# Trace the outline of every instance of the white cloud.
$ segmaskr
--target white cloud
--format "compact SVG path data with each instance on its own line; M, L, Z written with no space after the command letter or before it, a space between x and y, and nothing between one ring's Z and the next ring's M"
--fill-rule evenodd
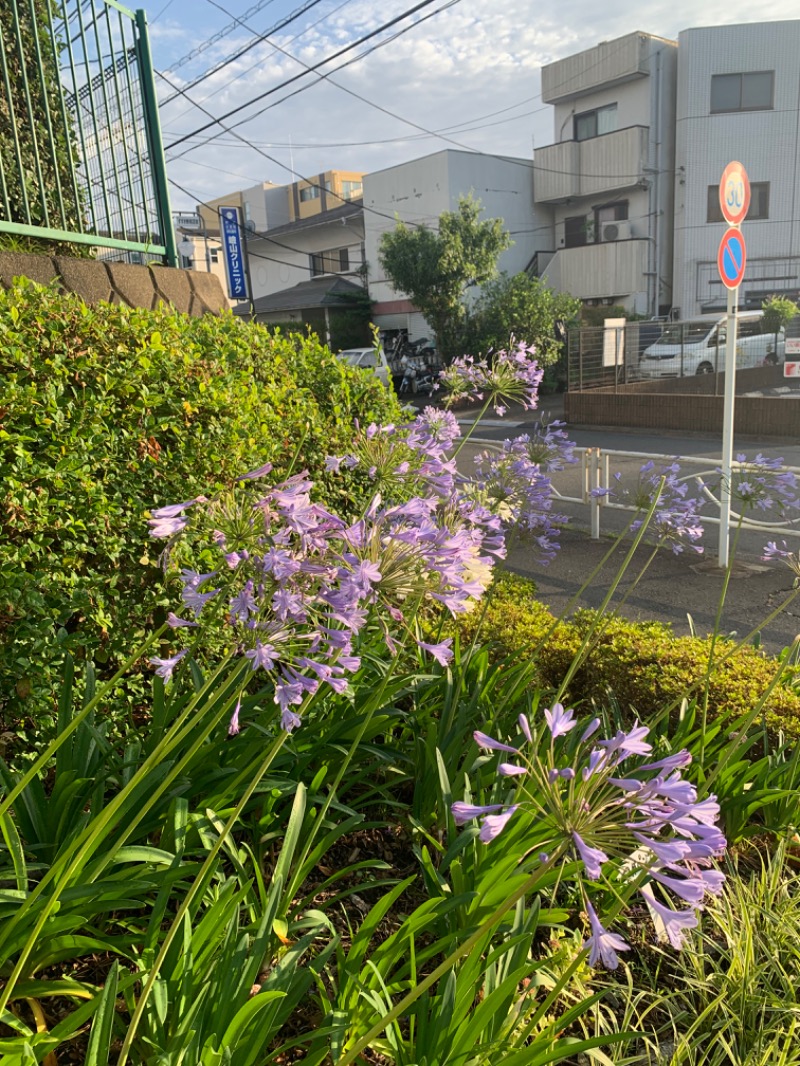
M533 141L540 145L553 141L552 110L533 97L540 89L540 65L637 29L671 38L686 27L754 20L752 3L730 0L724 9L709 0L653 0L644 11L630 3L612 9L593 0L464 0L333 76L332 80L426 130L438 130L519 105L473 125L486 127L447 134L451 140L419 136L419 129L384 113L311 74L229 121L264 107L266 111L236 131L279 162L273 162L226 134L178 159L187 144L168 152L170 174L198 198L210 198L257 180L292 181L294 174L315 174L327 168L372 171L457 144L483 151L530 157ZM299 65L264 43L190 91L214 115L220 115L301 71ZM301 27L295 22L276 38L276 43L310 65L405 9L402 2L388 6L356 0L294 40ZM179 20L166 20L154 35L155 65L164 69L201 40L208 30L186 31L179 52L172 34ZM166 144L208 122L207 117L179 99L161 112ZM248 39L239 29L170 77L183 86ZM772 19L789 18L796 13L796 0L773 0L769 13ZM178 0L169 15L183 2L186 26L193 26L194 0ZM302 85L312 86L280 103L281 98ZM253 18L254 28L263 30L265 15ZM188 198L175 193L175 205L188 206ZM227 21L220 12L216 29Z

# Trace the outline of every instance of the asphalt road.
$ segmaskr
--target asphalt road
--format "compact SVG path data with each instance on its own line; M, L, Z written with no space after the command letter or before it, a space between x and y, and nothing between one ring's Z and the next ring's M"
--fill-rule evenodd
M669 623L677 634L706 633L713 631L723 586L723 572L717 564L719 527L708 525L703 539L704 555L686 552L676 557L668 548L661 548L651 562L652 545L641 544L621 581L611 606L632 619L653 619ZM557 558L544 566L531 548L519 547L511 552L509 567L536 580L539 598L558 614L580 606L599 607L615 578L632 540L622 533L632 514L606 506L601 510L601 538L592 540L588 505L558 501L556 508L567 517ZM741 638L759 629L763 646L773 654L792 643L800 631L800 594L793 593L793 575L785 563L762 561L764 544L781 536L769 530L740 533L720 624L722 633L735 633ZM681 458L689 456L704 460L697 468L684 463L682 469L704 471L710 483L721 457L721 440L706 434L672 434L568 427L570 437L580 448L598 448L612 452L630 452ZM489 414L474 435L480 440L497 441L523 433L539 416L518 409L502 421ZM785 465L800 467L800 444L771 444L736 438L734 450L753 458L756 453L783 458ZM553 476L554 487L563 496L581 497L582 475L579 464ZM634 486L643 459L610 456L610 472L620 471L623 485ZM560 416L558 399L543 399L542 410L550 419ZM464 448L460 461L467 470L480 445L477 441ZM583 587L610 549L611 556L587 586ZM763 629L764 620L782 605L783 611ZM790 549L800 550L800 539L788 539ZM459 412L459 419L468 420L469 413ZM794 526L800 529L800 513Z

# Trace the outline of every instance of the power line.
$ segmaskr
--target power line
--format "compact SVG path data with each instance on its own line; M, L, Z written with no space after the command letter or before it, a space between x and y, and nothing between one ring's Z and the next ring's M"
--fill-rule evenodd
M200 102L204 102L230 88L234 83L262 65L264 58L259 58L256 62L245 68L240 72L210 92L205 96L200 98ZM352 0L343 0L341 2L315 20L305 25L302 30L289 39L289 44L293 43L348 5ZM188 108L172 118L173 123L179 121L182 117L190 112L193 108Z
M188 83L184 88L188 90L193 88L241 57L268 38L272 34L281 30L321 2L321 0L307 0L302 6L279 21L262 34L258 34L244 46L211 68ZM174 94L161 102L164 106L175 99L177 94Z
M217 32L187 53L165 70L167 73L174 72L201 54L235 29L236 23L232 22L221 30ZM247 18L257 13L265 7L274 2L274 0L260 0L241 16ZM169 0L170 4L174 0Z
M239 222L237 227L244 240L246 253L249 257L266 260L281 265L309 272L310 276L313 276L311 264L304 265L295 262L291 262L261 253L255 252L249 247L248 239L257 238L267 240L283 249L305 257L310 257L311 253L306 250L296 248L283 242L278 241L266 231L261 231L248 229ZM171 178L168 181L195 202L197 206L209 208L215 210L215 206L209 202L201 200L183 185Z
M171 150L188 139L224 121L252 105L312 72L338 58L424 8L430 6L435 0L420 0L417 4L355 41L350 43L306 70L288 79L227 112L168 145L165 150Z
M409 135L401 137L372 139L364 141L338 142L261 142L250 140L249 143L254 146L300 150L356 147L409 142L436 137L443 132L470 132L521 119L540 112L544 108L539 108L490 123L474 126L461 130L457 127L517 108L535 98L531 97L500 110L457 123L452 126L442 127L428 134ZM234 142L224 141L220 135L213 140L221 146L229 146Z

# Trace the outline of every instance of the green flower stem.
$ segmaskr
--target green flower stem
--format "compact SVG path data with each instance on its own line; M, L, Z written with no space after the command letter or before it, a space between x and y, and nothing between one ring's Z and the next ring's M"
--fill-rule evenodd
M554 697L555 702L560 701L569 683L583 661L590 645L592 639L602 620L607 607L614 595L623 576L627 570L651 520L661 494L660 488L651 503L644 520L634 536L634 540L627 553L599 608L595 618L583 639L581 645L573 659Z
M447 956L445 960L407 994L364 1035L353 1047L337 1060L336 1066L348 1066L355 1061L374 1039L398 1018L463 957L469 953L480 941L524 895L534 890L544 875L563 858L567 846L562 844L550 858L544 863L485 920L472 935Z
M150 970L128 1027L116 1066L124 1066L147 1003L167 953L183 923L183 919L202 885L206 874L210 869L259 783L283 746L289 734L283 730L273 743L225 825L186 894L163 940L157 956Z
M705 674L704 683L702 718L702 730L700 756L702 760L705 753L705 736L708 712L708 703L710 691L710 680L714 662L714 654L720 629L722 614L730 582L743 522L743 510L739 516L735 532L733 545L724 574L722 586L717 606L709 653L708 662Z
M92 712L130 668L160 637L167 627L165 622L160 628L152 633L121 665L110 680L100 687L95 695L47 747L26 772L17 784L0 804L0 819L7 813L14 802L67 739Z
M462 438L452 457L454 462L463 448L471 438L474 432L491 405L493 398L490 396L484 403L479 413L474 420L468 431Z

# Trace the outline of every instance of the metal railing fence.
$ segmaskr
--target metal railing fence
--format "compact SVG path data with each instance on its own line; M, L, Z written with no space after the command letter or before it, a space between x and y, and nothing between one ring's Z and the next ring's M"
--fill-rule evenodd
M591 538L599 539L601 535L601 518L604 511L621 511L635 514L642 506L635 501L642 465L652 463L658 468L667 468L677 461L682 471L680 480L693 482L700 496L710 509L701 513L701 524L719 527L721 520L720 486L721 474L718 462L702 457L666 455L588 447L573 449L580 462L571 480L574 491L559 489L554 482L570 474L570 468L561 471L560 475L552 475L554 501L587 507ZM742 529L768 536L800 540L800 517L760 520L751 512L739 512L734 503L731 509L730 530L741 524ZM498 441L474 436L469 442L474 446L501 453L502 447ZM734 461L731 468L734 478L754 469L754 463ZM769 474L793 473L800 483L800 467L784 465Z
M566 354L568 390L581 391L603 387L616 387L642 381L656 382L663 379L715 374L724 371L726 349L724 315L684 321L631 321L623 324L569 329L567 337ZM741 321L737 349L737 368L744 369L774 362L782 363L786 357L785 338L790 337L797 321L777 333L771 331L765 321L752 315Z
M0 7L0 233L163 258L171 266L177 262L153 70L144 10L132 11L115 0L2 0Z

